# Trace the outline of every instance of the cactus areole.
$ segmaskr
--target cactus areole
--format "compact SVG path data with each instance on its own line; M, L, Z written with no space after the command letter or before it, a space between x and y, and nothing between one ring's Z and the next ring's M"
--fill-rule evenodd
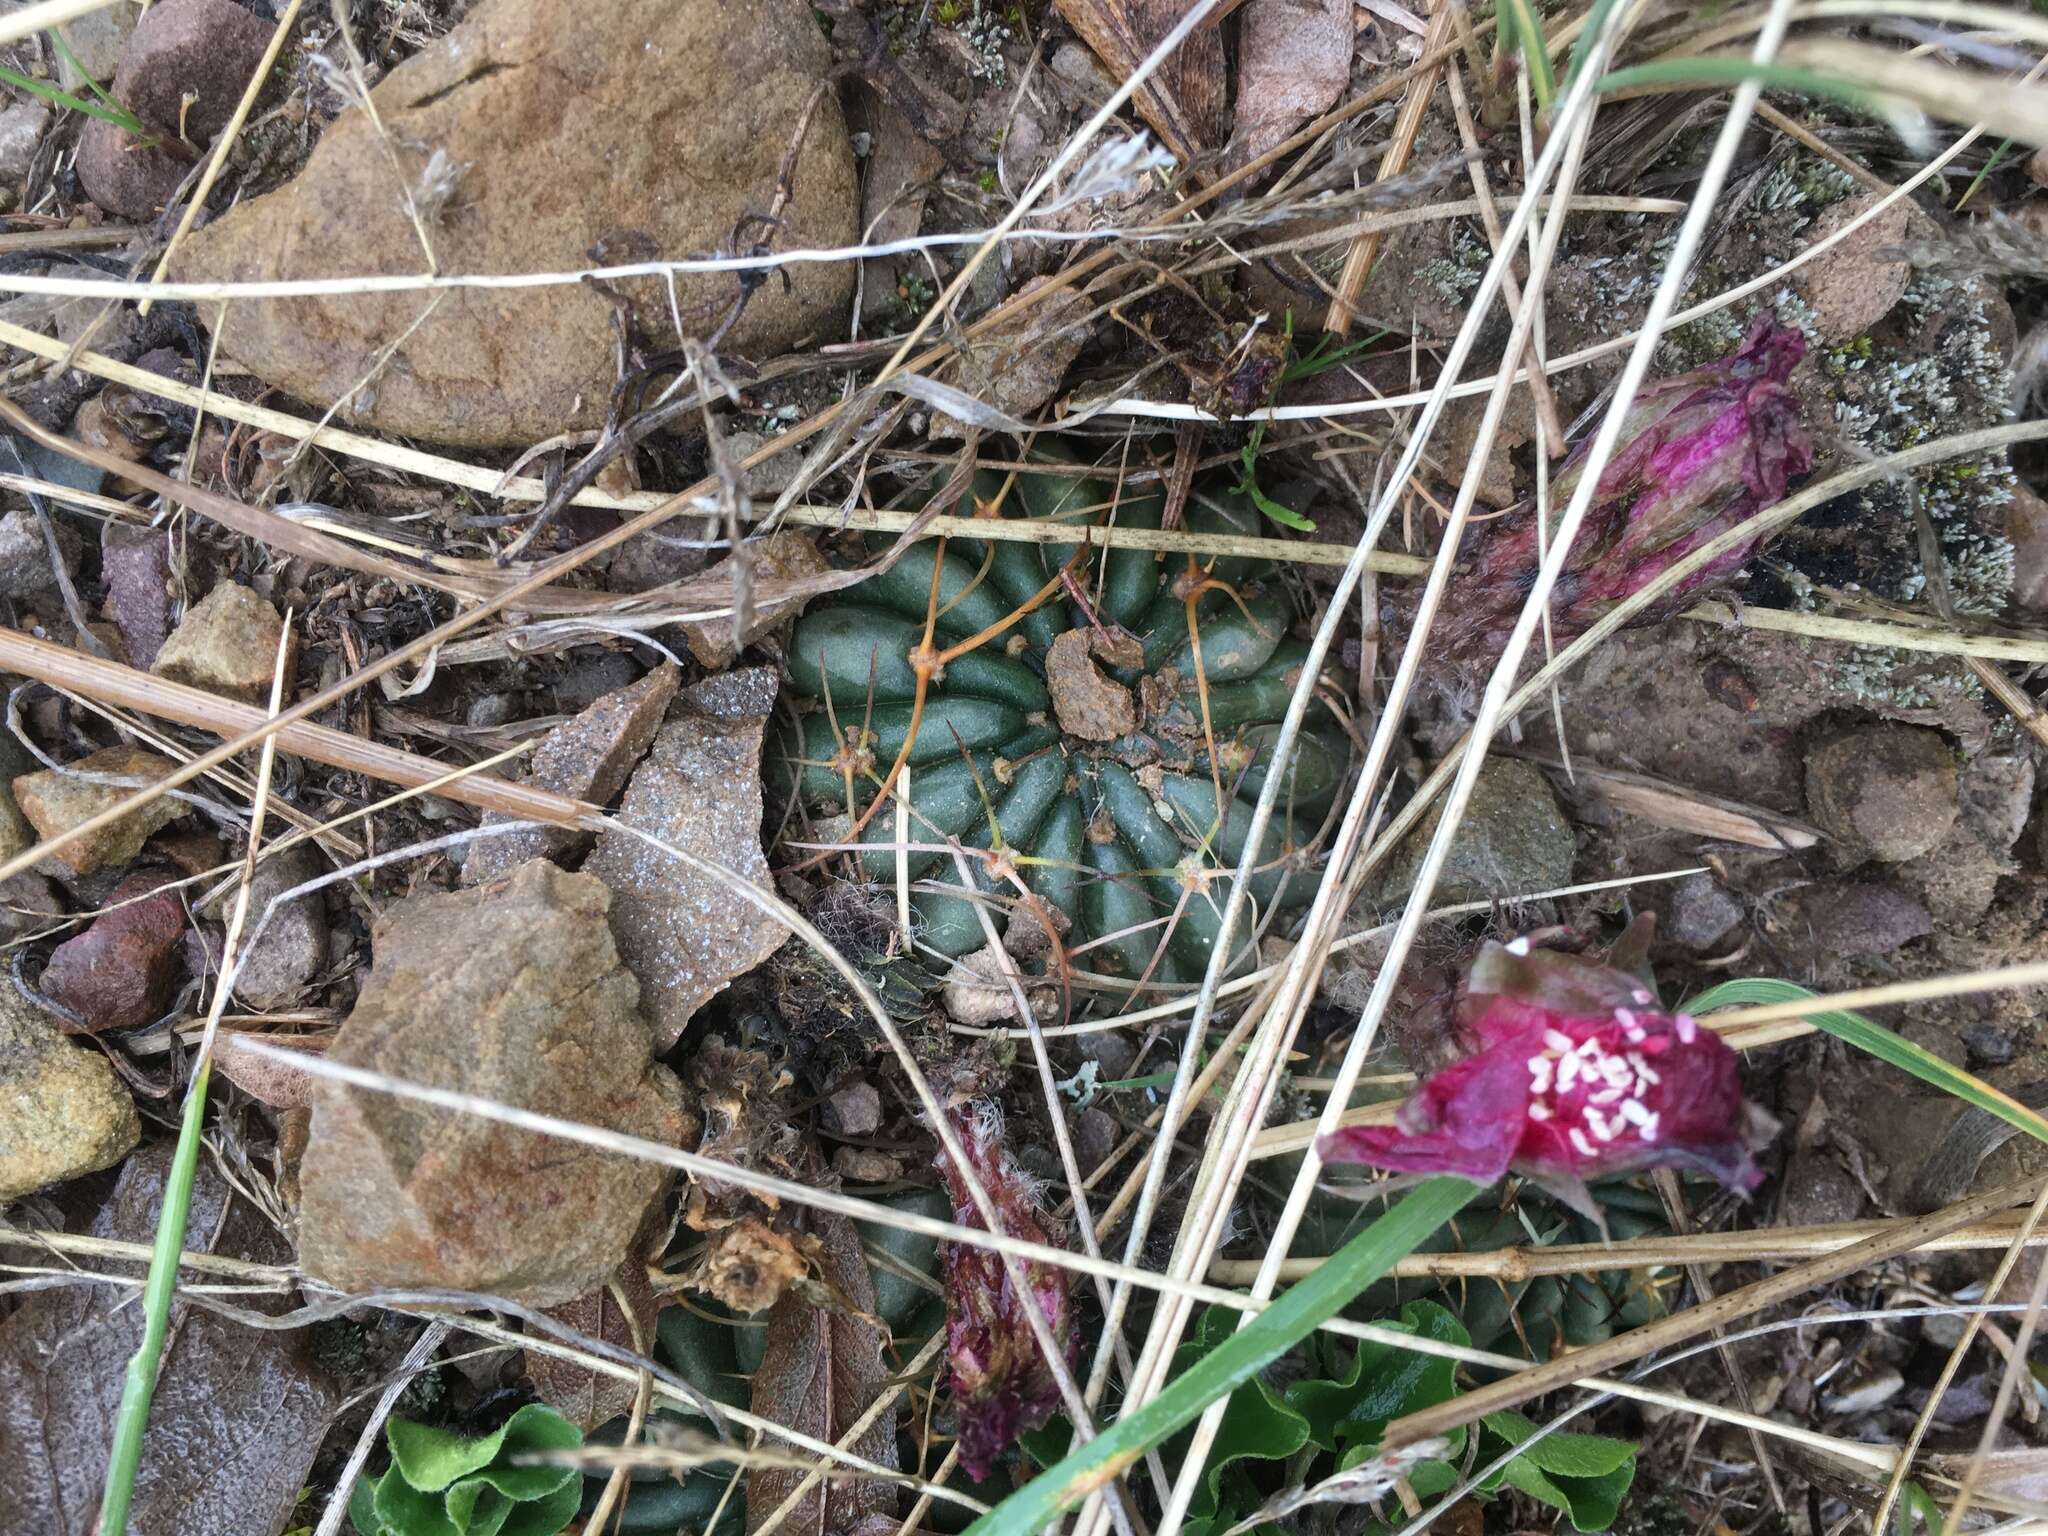
M812 609L794 627L788 657L797 717L771 756L814 820L847 811L866 878L893 882L905 846L916 944L928 953L958 957L987 944L976 901L1001 935L1009 922L1051 923L1071 971L1145 983L1197 980L1207 966L1279 728L1305 662L1288 593L1271 567L1245 558L956 537L922 542L839 601ZM1269 920L1305 903L1314 891L1313 849L1350 761L1350 739L1320 703L1305 722L1249 882L1254 918L1238 929L1241 954ZM1164 499L1079 472L1064 456L1047 474L979 475L961 513L1157 529ZM1242 498L1197 487L1185 511L1191 532L1258 536L1264 531L1258 511ZM909 835L898 835L898 787L909 775ZM961 884L952 844L967 850L974 894Z

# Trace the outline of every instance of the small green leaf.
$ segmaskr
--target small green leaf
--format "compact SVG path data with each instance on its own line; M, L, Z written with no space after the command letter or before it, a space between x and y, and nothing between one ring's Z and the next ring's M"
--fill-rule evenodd
M1577 1531L1604 1532L1613 1522L1635 1475L1636 1449L1631 1444L1599 1436L1559 1433L1532 1442L1529 1450L1510 1461L1498 1481L1565 1512ZM1482 1421L1490 1442L1484 1450L1489 1460L1502 1449L1531 1441L1539 1427L1520 1413L1503 1412L1489 1415Z
M583 1435L557 1411L539 1404L526 1404L489 1435L470 1437L395 1417L385 1428L394 1463L364 1505L360 1491L351 1504L351 1515L365 1536L554 1536L573 1518L581 1495L581 1478L573 1466L515 1465L513 1458L580 1447Z
M1602 1436L1559 1431L1541 1438L1524 1455L1545 1472L1568 1477L1599 1477L1609 1475L1634 1459L1637 1449L1625 1441ZM1524 1416L1509 1410L1485 1416L1484 1427L1513 1444L1521 1444L1536 1434L1539 1426Z
M1214 1515L1236 1503L1255 1508L1260 1498L1255 1488L1246 1500L1226 1500L1222 1494L1226 1471L1244 1460L1284 1461L1309 1442L1309 1422L1257 1376L1231 1395L1205 1468L1203 1486L1191 1507L1196 1515ZM1193 1335L1176 1353L1176 1376L1193 1368L1235 1332L1238 1313L1213 1306L1205 1311Z
M1478 1192L1468 1180L1434 1176L1407 1193L1349 1244L1284 1293L1144 1404L1128 1408L1093 1440L1066 1455L969 1527L968 1536L1030 1536L1083 1498L1105 1478L1123 1470L1200 1414L1208 1405L1244 1384L1382 1276L1401 1257L1412 1252Z
M1315 1442L1324 1450L1338 1450L1339 1441L1376 1441L1388 1420L1448 1400L1455 1392L1455 1363L1447 1358L1401 1350L1385 1343L1359 1343L1349 1371L1342 1379L1296 1381L1287 1391L1287 1399L1306 1419ZM1452 1313L1434 1302L1416 1301L1404 1308L1400 1320L1385 1326L1462 1347L1470 1343L1464 1327Z

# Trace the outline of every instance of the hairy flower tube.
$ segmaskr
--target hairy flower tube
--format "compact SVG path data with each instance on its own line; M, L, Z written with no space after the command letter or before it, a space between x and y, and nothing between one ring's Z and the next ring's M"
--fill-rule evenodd
M1750 1153L1760 1119L1742 1100L1738 1057L1718 1036L1687 1015L1660 1012L1649 989L1629 972L1567 954L1527 949L1527 940L1483 946L1460 1009L1476 1049L1427 1079L1400 1109L1395 1126L1350 1127L1323 1139L1318 1149L1325 1161L1363 1163L1398 1172L1453 1174L1487 1184L1514 1170L1598 1220L1586 1182L1663 1166L1694 1169L1738 1190L1752 1190L1763 1178Z
M1702 369L1645 384L1628 412L1617 446L1554 588L1551 603L1552 634L1561 642L1583 632L1611 608L1703 544L1784 498L1791 479L1811 468L1813 450L1786 382L1805 354L1805 337L1765 315L1756 320L1741 347ZM1535 579L1545 549L1534 507L1484 525L1476 548L1454 576L1442 620L1449 654L1458 661L1486 661L1498 653ZM1760 539L1737 545L1686 579L1640 615L1635 622L1655 622L1689 606L1701 591L1730 576L1762 545ZM1581 477L1591 438L1570 453L1549 489L1553 516L1568 503Z
M1029 1293L1021 1297L1012 1285L1001 1257L991 1250L948 1243L940 1248L941 1273L947 1305L947 1367L958 1424L957 1445L962 1466L979 1481L1022 1433L1044 1424L1061 1401L1055 1377L1039 1346L1025 1309L1035 1305L1072 1363L1075 1323L1067 1275L1055 1266L1033 1261L1018 1262ZM947 1114L978 1180L986 1190L1007 1236L1041 1244L1049 1242L1034 1182L1010 1158L1002 1146L1002 1115L991 1102L949 1108ZM943 1152L938 1159L960 1226L986 1227L960 1171Z

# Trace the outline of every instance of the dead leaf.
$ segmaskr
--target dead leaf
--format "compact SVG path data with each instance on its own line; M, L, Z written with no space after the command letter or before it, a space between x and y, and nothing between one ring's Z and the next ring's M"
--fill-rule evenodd
M872 1281L857 1231L846 1217L817 1213L810 1218L826 1283L849 1301L851 1309L818 1307L800 1293L786 1294L769 1315L767 1347L752 1384L751 1412L834 1444L868 1411L887 1384ZM807 1493L783 1528L832 1536L865 1536L893 1529L898 1493L892 1484L872 1479L827 1482ZM764 1466L749 1470L747 1485L748 1530L758 1529L794 1490L805 1474L791 1468ZM888 1468L898 1467L894 1404L848 1447L855 1454Z
M707 1293L735 1312L751 1315L778 1305L792 1288L807 1277L811 1267L797 1241L757 1216L747 1216L712 1233L701 1260L690 1276L690 1285Z
M242 1048L247 1041L261 1037L257 1032L223 1030L217 1039L213 1064L236 1087L275 1109L309 1108L313 1101L314 1078L293 1065ZM330 1030L312 1034L281 1037L272 1042L293 1049L322 1054L332 1044L338 1032Z
M1185 168L1220 141L1225 104L1224 59L1219 27L1209 24L1197 27L1134 95L1136 109ZM1112 78L1127 79L1186 14L1186 0L1056 0L1056 10L1095 52Z
M339 1400L335 1385L307 1359L304 1334L251 1328L185 1304L176 1304L144 1445L128 1530L182 1536L243 1536L282 1529L303 1488ZM129 1287L86 1283L30 1293L0 1330L0 1527L45 1536L88 1536L97 1531L101 1486L127 1362L140 1339L143 1315ZM193 1189L188 1247L274 1265L290 1259L288 1247L253 1208L236 1197L210 1161L202 1157ZM146 1243L153 1237L170 1161L170 1144L160 1142L135 1152L90 1228L94 1236ZM235 1304L280 1313L291 1304L283 1298L242 1295ZM140 1267L96 1260L95 1266L139 1276Z
M1252 162L1336 102L1349 82L1354 39L1353 0L1250 0L1242 9L1237 54L1237 86L1234 130L1223 162L1226 172Z
M1045 657L1046 684L1060 728L1069 735L1092 742L1111 742L1137 729L1137 708L1129 689L1100 672L1091 655L1089 631L1071 628L1057 637Z
M643 1264L628 1261L608 1285L548 1311L549 1316L580 1333L644 1355L651 1353L660 1302L653 1291ZM630 1411L636 1395L635 1383L536 1350L524 1353L524 1369L543 1400L586 1432ZM630 1317L613 1294L615 1284L632 1310Z
M1089 337L1090 302L1070 288L1060 288L973 344L961 357L955 384L982 404L1013 418L1022 418L1052 398ZM966 437L970 427L945 411L934 410L929 431L933 439ZM1018 291L1020 298L1057 281L1049 276L1033 279Z
M698 1008L733 980L767 959L789 936L786 928L717 878L690 866L628 832L604 833L583 869L612 887L611 925L620 950L641 984L640 1005L655 1028L657 1054L673 1046ZM680 695L675 714L629 782L617 819L704 860L721 865L760 889L773 890L759 838L763 809L760 775L763 734L779 683L772 668L755 668L706 679Z

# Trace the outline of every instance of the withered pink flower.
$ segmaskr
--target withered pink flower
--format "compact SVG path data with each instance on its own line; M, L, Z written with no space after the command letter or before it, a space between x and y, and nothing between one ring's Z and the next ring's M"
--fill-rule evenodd
M1060 1392L1024 1308L1036 1305L1071 1364L1075 1337L1068 1274L1050 1263L1019 1261L1030 1295L1020 1298L996 1252L959 1244L944 1244L939 1253L947 1307L947 1365L958 1423L958 1450L962 1466L979 1481L1020 1434L1043 1425L1060 1403ZM950 1108L949 1119L1008 1236L1041 1244L1049 1242L1034 1182L1010 1158L1002 1145L1002 1117L993 1102ZM986 1229L961 1173L942 1151L937 1160L961 1226Z
M1763 1178L1751 1155L1751 1141L1763 1124L1742 1098L1737 1055L1715 1034L1685 1014L1664 1014L1640 979L1624 971L1566 954L1527 949L1525 940L1487 945L1475 965L1461 1009L1477 1049L1428 1078L1400 1109L1395 1126L1350 1127L1323 1139L1318 1150L1326 1161L1363 1163L1398 1172L1454 1174L1486 1185L1515 1170L1597 1219L1586 1182L1666 1166L1695 1169L1739 1190L1753 1189Z
M1617 447L1554 588L1551 604L1552 631L1560 642L1584 631L1610 608L1696 548L1784 497L1791 479L1812 466L1811 446L1786 381L1805 354L1805 337L1763 314L1736 351L1693 372L1645 384L1628 412ZM1541 564L1535 510L1526 507L1482 527L1475 550L1454 576L1443 618L1448 653L1458 660L1482 661L1499 654ZM1651 623L1688 607L1700 592L1731 575L1760 547L1761 540L1739 545L1686 579L1635 621ZM1550 487L1550 505L1560 511L1574 492L1590 449L1590 437L1570 453Z

